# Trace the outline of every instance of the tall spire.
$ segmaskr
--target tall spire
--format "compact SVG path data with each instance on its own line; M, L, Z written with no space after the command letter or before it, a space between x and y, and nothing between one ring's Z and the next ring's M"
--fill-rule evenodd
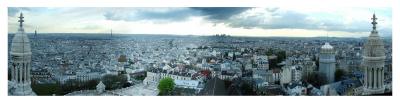
M373 33L377 33L376 26L377 22L376 21L378 18L377 19L374 12L373 16L374 17L370 19L373 20L371 23L373 26L372 34Z
M36 37L37 35L37 31L38 27L36 27L34 32L35 32L34 36Z
M11 62L12 60L11 65L13 65L11 69L11 82L13 82L12 88L14 88L14 90L9 94L14 95L35 95L31 88L31 75L30 71L32 67L31 66L32 57L31 47L28 36L25 34L23 26L24 18L22 13L21 12L19 18L18 22L20 23L19 26L18 31L14 36L12 40L10 54L12 58Z
M22 13L20 13L20 16L18 22L20 23L19 27L22 28L23 26L23 22L24 22L23 18L24 18Z
M385 92L385 86L384 79L385 73L384 75L385 59L385 51L384 44L382 40L378 34L378 32L376 29L377 19L375 13L374 13L372 19L371 17L372 22L371 23L373 26L371 33L368 39L364 45L363 52L363 59L362 63L364 71L364 81L363 85L364 90L363 94L365 95L374 94L380 94Z

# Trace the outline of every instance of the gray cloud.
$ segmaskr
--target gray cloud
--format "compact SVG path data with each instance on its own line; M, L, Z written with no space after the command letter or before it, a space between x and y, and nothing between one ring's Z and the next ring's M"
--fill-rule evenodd
M163 9L169 9L159 11L147 8L143 9L138 9L128 10L127 12L113 11L109 11L104 14L104 17L108 20L138 21L149 21L166 23L171 22L176 22L185 21L189 18L193 16L198 16L205 17L205 19L212 22L216 24L221 23L227 24L229 26L235 28L241 28L250 29L254 28L269 29L297 29L320 30L336 31L357 32L367 32L371 30L371 26L369 22L358 20L353 21L349 24L345 24L343 21L339 20L342 17L330 17L330 15L322 17L315 17L311 15L289 10L282 10L279 8L265 8L263 13L256 13L249 15L245 15L247 11L253 9L249 7L192 7L190 8L180 8L176 9L160 8ZM387 33L391 33L391 28L382 28L382 32Z
M13 17L17 15L19 13L23 11L30 11L31 9L30 8L22 7L8 7L8 15L9 17Z
M372 29L372 25L368 23L370 23L371 22L359 21L354 21L349 24L345 24L342 22L338 21L334 22L336 21L321 21L326 28L323 29L327 30L334 31L339 31L356 32L363 32L370 31Z
M199 14L198 12L190 10L191 9L178 9L159 11L153 10L139 9L135 9L130 12L129 12L109 11L104 14L104 17L108 20L114 20L133 21L138 21L145 20L163 22L173 22L184 21L188 19L189 17L194 16Z
M234 18L229 20L227 23L229 26L237 28L253 28L274 29L284 29L288 28L295 29L309 29L318 28L319 24L315 22L308 18L308 15L292 11L286 11L282 12L277 9L279 8L274 8L272 9L267 9L265 10L269 13L264 14L260 14Z
M249 29L253 28L272 29L297 29L320 30L335 31L358 32L367 32L371 30L371 26L370 22L359 20L352 21L351 23L347 24L337 18L331 19L326 19L330 17L322 18L312 19L313 16L293 11L283 11L278 8L265 8L266 13L256 14L248 16L233 17L224 21L228 26L236 28L242 28ZM391 28L381 28L383 33L387 33L391 34Z
M223 20L228 19L233 16L241 13L250 9L252 9L249 7L192 7L191 9L195 10L200 11L202 15L207 17L208 19L213 20Z
M85 29L92 30L101 29L102 27L98 25L86 25L82 27L79 27L79 29Z
M193 16L202 16L206 17L207 20L218 21L222 21L226 19L228 19L233 16L241 13L252 8L244 7L193 7L189 8L183 8L160 11L154 10L147 8L135 9L128 11L130 12L113 11L109 11L105 13L104 12L104 17L108 20L114 20L133 21L139 21L143 20L156 21L171 22L184 21ZM164 9L168 9L166 8L161 8Z

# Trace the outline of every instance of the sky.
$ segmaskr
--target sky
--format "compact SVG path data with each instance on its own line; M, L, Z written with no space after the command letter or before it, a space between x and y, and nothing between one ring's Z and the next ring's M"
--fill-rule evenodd
M392 36L392 7L378 7L374 8L358 7L343 7L339 8L331 7L320 7L316 8L308 7L8 7L8 29L9 33L15 33L17 30L19 13L23 12L25 19L24 26L26 32L34 32L35 28L41 33L109 33L112 28L114 34L165 34L188 35L205 35L226 34L234 36L261 36L266 37L271 36L294 37L316 37L320 36L339 37L367 37L372 29L371 18L374 12L378 19L378 23L377 28L381 36Z

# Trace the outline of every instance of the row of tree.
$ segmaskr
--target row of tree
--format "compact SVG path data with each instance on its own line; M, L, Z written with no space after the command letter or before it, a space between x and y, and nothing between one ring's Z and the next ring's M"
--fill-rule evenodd
M100 80L93 80L85 81L85 82L72 79L71 79L62 84L58 82L54 83L41 84L33 83L31 85L33 91L38 95L64 95L70 93L74 91L85 90L94 90L100 81ZM101 78L101 81L105 84L107 90L119 89L120 88L127 87L128 84L126 75L106 75Z
M278 57L275 59L271 59L269 62L269 67L272 68L281 68L277 65L286 59L286 51L282 50L279 50L269 49L264 53L268 56L270 56L274 55Z
M318 72L314 72L308 75L303 75L302 79L306 82L312 84L313 86L318 88L323 85L327 84L327 79L325 75L325 74ZM335 74L335 82L337 82L346 79L344 78L348 75L346 71L342 69L336 69Z
M92 80L84 82L82 82L75 80L69 80L62 84L58 82L54 83L48 83L44 84L34 83L31 84L32 90L38 95L64 95L71 92L81 90L85 90L96 89L97 83L98 85L99 80Z

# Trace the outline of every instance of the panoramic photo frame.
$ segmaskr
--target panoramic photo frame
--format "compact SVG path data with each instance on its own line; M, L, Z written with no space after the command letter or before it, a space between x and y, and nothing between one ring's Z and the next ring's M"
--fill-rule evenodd
M317 10L308 8L294 7L146 7L8 7L8 96L34 95L73 96L228 96L271 96L275 95L286 96L335 96L392 95L392 11L391 7L372 8L352 7L337 9L328 7Z

